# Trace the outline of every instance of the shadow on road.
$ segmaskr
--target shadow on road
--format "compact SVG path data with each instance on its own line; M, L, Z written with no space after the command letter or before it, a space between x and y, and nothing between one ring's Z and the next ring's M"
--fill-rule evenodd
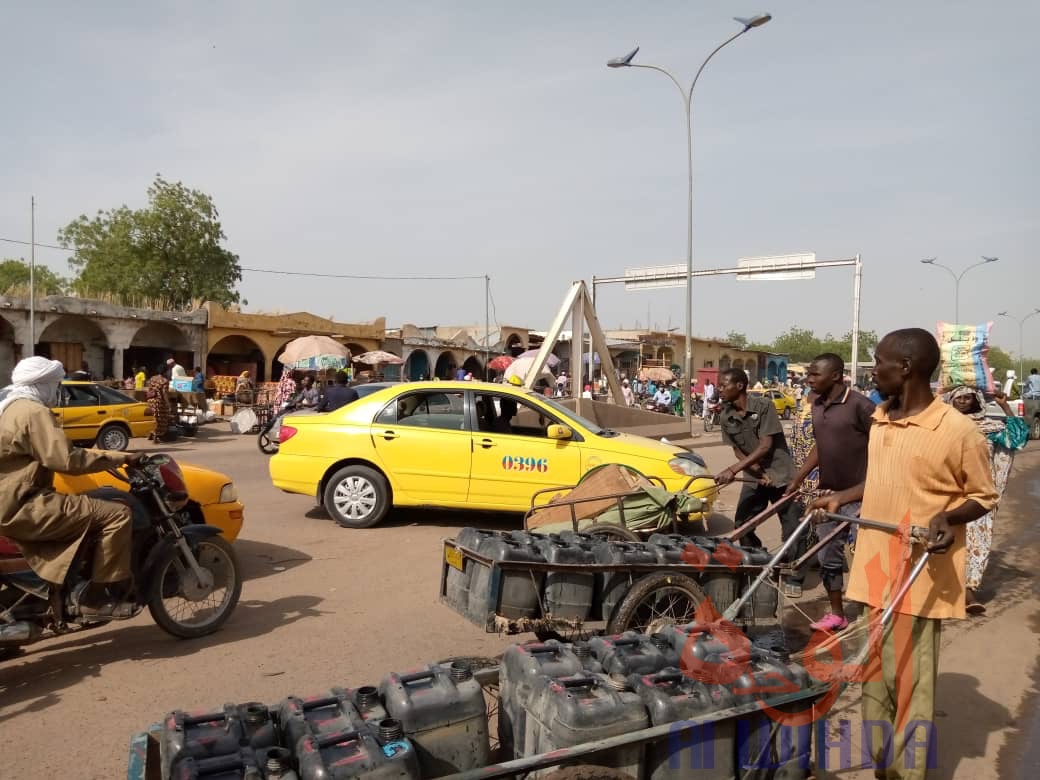
M312 557L298 550L283 546L240 538L233 544L241 566L242 577L244 581L257 579L281 573L311 561Z
M986 697L980 692L978 679L971 675L946 672L939 675L936 685L936 730L938 737L938 766L934 773L935 780L952 780L961 776L956 770L962 759L985 757L987 751L987 743L992 732L1000 732L1011 724L1011 714L1003 705Z
M301 595L267 601L249 600L241 601L227 623L214 634L195 640L179 640L165 633L151 621L123 626L116 624L92 630L77 632L25 648L25 654L0 665L0 697L5 711L0 717L0 723L24 713L38 712L61 702L63 690L88 677L98 677L103 665L122 660L149 660L189 656L202 649L269 633L284 625L325 614L317 607L323 600L317 596Z

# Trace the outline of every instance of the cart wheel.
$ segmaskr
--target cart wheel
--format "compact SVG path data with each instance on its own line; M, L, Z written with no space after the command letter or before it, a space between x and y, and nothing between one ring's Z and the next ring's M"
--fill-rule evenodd
M639 538L635 533L620 525L606 523L608 524L595 524L587 528L582 530L582 532L602 539L623 541L638 542Z
M557 770L545 776L545 780L634 780L631 775L612 768L592 765L580 765Z
M606 629L607 634L611 635L633 630L646 634L655 633L670 625L683 625L694 621L696 609L706 598L705 593L691 577L666 573L655 573L645 576L636 582L616 607Z

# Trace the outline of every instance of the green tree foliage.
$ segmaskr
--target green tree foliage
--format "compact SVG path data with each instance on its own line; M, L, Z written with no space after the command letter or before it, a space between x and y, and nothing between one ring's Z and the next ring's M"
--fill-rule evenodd
M197 300L212 300L225 305L239 301L240 297L234 286L243 278L237 256L220 245L226 240L214 202L206 193L186 188L181 182L170 183L158 175L148 190L148 207L136 211L124 206L99 213L92 219L81 216L59 231L58 241L75 252L68 262L78 272L71 285L83 296L111 295L125 304L155 303L173 308L186 308Z
M23 260L13 259L5 259L0 262L0 293L7 293L14 292L28 294L30 285L30 270L29 263ZM68 285L68 280L58 275L45 266L35 265L33 285L37 295L60 295L64 294Z
M828 332L822 337L817 337L813 331L792 326L788 331L780 335L770 345L756 345L751 348L758 348L764 346L765 350L788 355L791 361L801 363L809 362L817 355L828 352L837 354L847 362L851 362L851 349L852 335L851 330L839 338ZM874 349L879 339L876 331L859 331L859 361L868 361L872 359Z
M743 333L735 331L731 331L726 334L724 340L725 342L739 349L746 349L748 342L747 336Z

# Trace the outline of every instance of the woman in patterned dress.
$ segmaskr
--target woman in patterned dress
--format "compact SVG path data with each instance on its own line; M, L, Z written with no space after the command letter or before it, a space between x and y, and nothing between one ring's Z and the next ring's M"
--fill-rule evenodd
M168 396L169 382L163 374L164 367L160 367L148 381L146 387L146 401L154 420L155 426L153 432L148 435L149 440L160 441L168 432L171 417Z
M987 417L984 394L975 388L960 386L949 393L946 399L955 409L971 417L976 423L989 444L993 477L999 500L1005 491L1016 451L1022 449L1027 442L1029 429L1024 420L1015 416L1004 394L999 392L995 394L995 400L1004 412L1004 417ZM978 592L992 547L994 520L998 508L966 525L966 545L967 551L966 574L966 611L971 614L983 614L986 607L979 601Z

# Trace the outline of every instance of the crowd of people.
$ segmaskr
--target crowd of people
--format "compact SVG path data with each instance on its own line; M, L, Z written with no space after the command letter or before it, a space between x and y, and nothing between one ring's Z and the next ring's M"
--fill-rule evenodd
M942 620L986 611L980 589L992 546L994 518L1010 474L1014 453L1025 445L1028 430L1000 390L994 394L995 410L979 389L960 385L937 397L930 383L941 357L938 344L931 334L918 328L890 332L876 347L875 389L877 402L846 384L842 358L829 352L815 357L806 376L807 391L795 422L791 448L771 402L748 394L748 378L741 369L720 372L723 441L733 448L735 462L714 477L722 485L743 478L734 524L738 527L771 505L779 514L782 537L787 541L806 512L812 513L819 539L827 540L818 553L822 583L828 595L828 610L811 626L815 631L836 632L848 627L843 598L866 605L870 620L876 622L908 571L907 525L927 528L926 550L935 555L896 607L895 618L875 640L872 671L863 680L864 721L893 723L891 738L877 748L899 758L899 778L924 777L932 733L918 739L908 724L934 724L934 701ZM782 584L787 597L801 596L802 574L797 571ZM851 541L855 550L844 593L845 544ZM848 535L855 526L840 521L861 516L875 523ZM794 541L787 560L804 558L805 540ZM746 546L760 544L753 530L739 541Z

